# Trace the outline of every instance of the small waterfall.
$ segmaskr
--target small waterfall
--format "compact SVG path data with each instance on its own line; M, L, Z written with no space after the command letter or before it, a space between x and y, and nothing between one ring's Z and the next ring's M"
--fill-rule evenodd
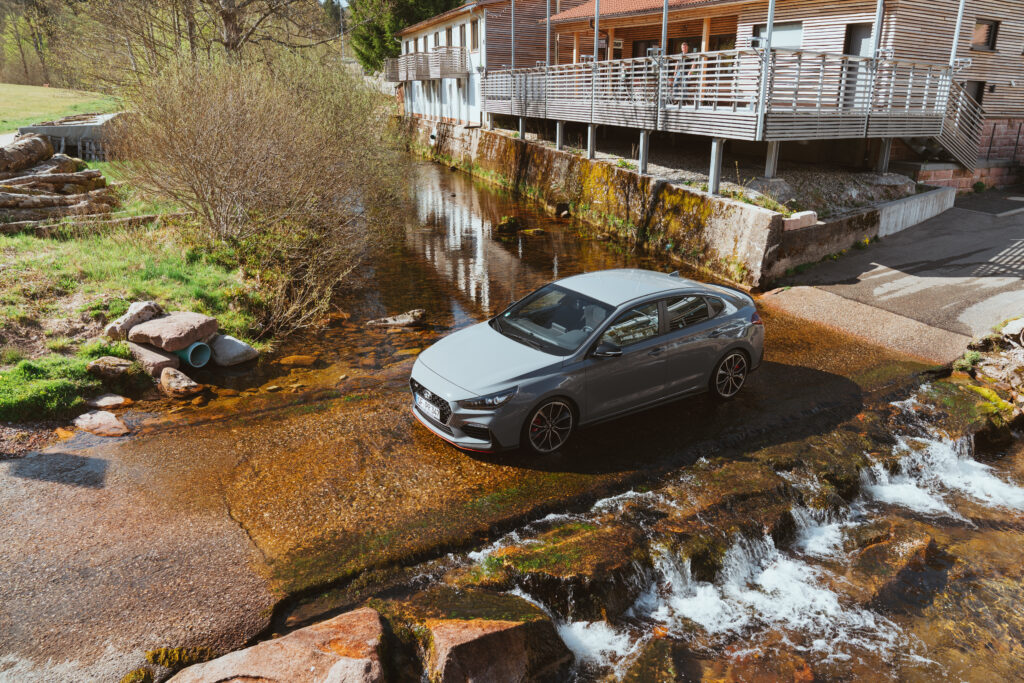
M827 657L841 657L845 646L867 647L876 651L895 652L897 646L906 644L898 627L888 620L866 609L844 606L837 595L826 586L826 571L778 550L770 536L759 539L738 538L726 553L722 569L715 583L698 581L692 577L689 561L663 551L655 564L661 578L636 604L634 613L664 625L669 631L684 637L688 622L699 624L709 635L723 638L737 636L755 637L763 629L780 629L812 636L805 649Z
M952 504L957 496L988 506L1024 510L1024 489L999 477L993 467L974 459L973 439L969 436L951 439L920 419L913 408L917 404L915 398L893 404L901 409L908 423L908 430L914 434L898 436L896 452L901 454L898 473L892 474L878 463L863 473L864 490L869 497L880 502L901 506L925 515L943 515L960 518Z

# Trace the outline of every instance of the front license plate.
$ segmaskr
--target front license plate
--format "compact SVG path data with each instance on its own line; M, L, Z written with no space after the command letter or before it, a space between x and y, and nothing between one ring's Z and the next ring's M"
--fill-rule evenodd
M420 395L416 393L415 397L415 401L420 410L433 419L439 422L441 421L441 415L440 408L431 403Z

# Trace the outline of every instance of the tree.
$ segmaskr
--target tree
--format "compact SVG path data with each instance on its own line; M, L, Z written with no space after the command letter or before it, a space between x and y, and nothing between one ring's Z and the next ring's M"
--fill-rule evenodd
M406 27L462 4L461 0L352 0L350 7L351 42L356 58L367 71L375 72L382 69L385 58L397 56L401 51L397 33Z

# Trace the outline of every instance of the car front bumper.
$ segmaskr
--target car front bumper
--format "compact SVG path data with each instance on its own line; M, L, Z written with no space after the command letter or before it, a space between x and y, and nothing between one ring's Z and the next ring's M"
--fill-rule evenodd
M448 381L422 364L416 364L410 377L411 407L413 414L419 422L437 436L461 449L483 452L489 452L518 447L521 422L512 406L504 405L495 410L482 410L468 409L459 405L459 401L470 397L464 390ZM417 387L428 390L435 398L430 402L447 409L451 413L443 413L441 421L429 415L416 404Z

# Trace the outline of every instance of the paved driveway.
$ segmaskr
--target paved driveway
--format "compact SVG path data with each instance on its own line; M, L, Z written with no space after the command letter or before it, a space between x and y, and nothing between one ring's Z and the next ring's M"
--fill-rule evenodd
M766 304L827 323L832 326L870 337L873 329L891 328L882 335L901 336L912 345L922 333L933 333L939 340L944 336L952 350L960 339L980 335L1002 320L1024 314L1024 211L1016 212L1015 207L1024 208L1024 188L961 198L953 209L860 251L852 250L835 262L822 263L784 283L793 287L765 298ZM869 326L863 323L866 316L876 318ZM937 361L949 355L943 352L933 356ZM886 338L874 340L886 344Z

